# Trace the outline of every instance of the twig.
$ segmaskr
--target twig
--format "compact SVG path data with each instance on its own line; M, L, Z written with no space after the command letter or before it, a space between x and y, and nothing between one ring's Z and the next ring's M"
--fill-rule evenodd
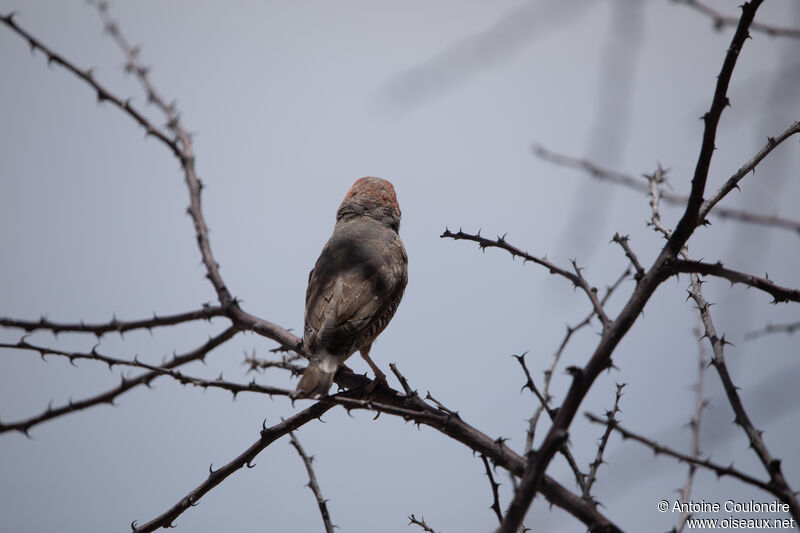
M589 493L597 478L597 471L600 465L603 464L603 455L613 428L613 424L617 422L616 418L616 414L620 412L619 403L622 396L623 390L626 384L616 383L616 392L614 404L612 409L607 411L605 415L607 421L606 428L599 442L595 458L590 465L586 483L587 493Z
M691 457L697 460L701 458L700 441L700 425L703 411L707 405L703 395L703 388L705 371L707 364L706 357L705 346L702 342L698 342L698 353L697 376L695 388L695 412L689 423L691 430ZM681 501L686 502L690 501L691 495L691 491L697 466L691 462L688 466L687 478L685 483L681 490ZM677 524L672 533L681 533L685 526L686 522L692 515L687 511L682 511ZM698 326L694 330L698 338L701 334L700 327Z
M211 244L208 238L208 230L201 205L200 196L203 186L197 176L195 169L195 156L192 147L192 139L180 119L174 105L168 105L151 83L148 72L139 62L138 51L130 46L119 30L119 26L109 17L106 2L98 2L97 7L108 31L128 58L128 69L133 71L146 91L148 101L153 102L162 112L166 118L168 127L174 132L179 144L180 150L175 154L181 164L189 193L189 216L191 216L197 238L197 244L207 272L206 276L213 286L222 307L226 309L231 306L239 306L228 290L219 272L219 266L211 250Z
M222 308L218 306L205 306L201 309L172 315L159 316L154 314L152 318L129 321L120 321L114 316L111 321L105 323L87 324L82 321L78 323L65 323L53 322L43 317L36 321L29 321L10 318L0 318L0 326L21 329L30 332L38 330L46 330L55 333L68 332L91 333L99 337L106 333L113 332L123 333L129 331L139 329L152 329L158 327L170 326L196 320L209 320L214 317L225 316Z
M639 262L638 258L629 246L629 235L622 236L617 233L616 232L612 240L621 246L626 256L630 261L636 272L633 278L638 282L641 280L645 273L644 269Z
M289 371L292 376L298 376L302 374L306 367L298 365L293 362L304 358L297 354L282 355L279 361L257 358L254 352L251 356L246 354L243 364L249 366L248 372L252 372L258 370L265 370L269 368L277 368Z
M420 527L424 531L430 533L436 533L435 530L428 526L423 517L417 519L413 513L407 517L410 521L408 525L416 525Z
M744 337L746 339L754 339L766 335L776 333L782 333L793 334L795 331L800 330L800 322L793 322L795 323L775 324L769 324L762 329L746 333Z
M522 368L526 377L526 382L522 389L528 388L536 397L539 401L537 408L541 408L545 410L552 422L556 415L556 411L549 406L547 398L542 395L534 383L525 361L526 352L520 355L511 355L518 361ZM573 472L577 484L582 492L584 499L588 499L589 494L585 476L582 472L569 448L565 441L559 451L565 458Z
M728 104L727 89L740 51L748 35L748 29L762 0L753 0L742 5L742 16L727 52L717 82L710 110L703 118L705 125L700 152L692 181L691 190L684 213L671 236L651 267L646 273L620 313L605 332L587 364L573 373L573 381L552 425L544 439L538 453L529 452L526 468L500 530L501 533L513 533L518 529L536 494L539 483L557 449L557 444L567 438L567 431L581 403L599 374L612 365L611 357L617 345L634 323L656 289L669 275L668 263L676 259L678 253L696 229L700 220L698 216L708 176L719 120L723 110Z
M0 16L0 20L28 42L32 50L39 50L45 54L48 64L56 64L69 71L92 87L97 95L98 102L110 102L122 111L130 116L141 126L145 129L147 135L152 135L166 145L175 156L180 157L180 150L177 144L158 128L151 123L144 115L133 107L129 100L123 100L113 94L95 80L91 69L83 70L77 67L71 62L45 45L31 34L19 26L13 19L15 13Z
M740 283L766 292L771 295L774 299L773 303L787 302L791 301L796 302L800 302L800 290L778 286L769 279L728 269L723 266L721 262L713 264L686 259L679 260L673 265L676 272L691 273L696 273L706 275L711 275L724 278L731 282L731 284Z
M573 326L567 326L567 331L558 348L554 354L549 368L544 371L544 384L542 393L548 405L551 399L549 392L553 374L562 354L573 334L590 324L591 320L595 315L594 309L580 322ZM540 403L529 421L529 427L527 434L525 449L525 454L532 448L535 431L540 416L545 407ZM601 303L604 307L608 300L613 293L630 274L630 267L628 267L617 279L611 286L607 287L606 292L601 301Z
M712 348L713 354L711 364L716 370L722 382L729 403L735 415L734 423L740 426L747 436L751 447L758 457L770 477L770 486L767 490L789 505L791 514L796 520L800 521L800 504L794 492L789 486L782 472L780 459L774 458L767 448L762 436L762 432L756 429L746 412L736 387L733 383L727 368L724 352L724 347L727 342L724 336L719 337L716 331L709 312L710 304L703 298L700 281L696 274L692 274L689 295L697 305L704 328L704 336L708 338Z
M552 151L540 145L533 145L533 151L538 157L555 164L581 170L598 179L646 193L650 190L649 185L639 178L599 166L586 159L579 159ZM800 234L800 222L772 215L764 215L718 205L708 214L725 219L729 219L741 222L789 230ZM686 206L688 196L666 192L662 192L662 198L666 203L682 207Z
M765 146L757 153L735 173L715 192L706 200L702 204L699 210L699 216L702 221L711 211L714 206L721 200L732 190L738 188L738 184L750 171L754 172L757 165L774 149L793 135L800 133L800 121L795 121L784 131L776 137L769 137Z
M253 467L252 461L257 455L276 440L310 421L319 418L335 404L324 402L319 402L300 412L286 420L269 428L264 427L258 440L241 454L218 470L214 470L210 467L208 476L204 481L165 512L152 520L138 527L135 520L131 525L133 532L138 533L150 532L162 527L172 527L173 521L190 507L196 505L203 496L229 476L245 466Z
M309 480L308 486L313 493L317 502L326 532L327 533L333 533L335 526L332 524L329 512L327 508L327 501L323 496L315 475L312 463L314 458L308 456L293 432L289 432L290 443L297 451L304 463L308 474Z
M717 464L705 459L697 459L693 457L674 450L630 431L622 426L616 421L611 421L612 428L620 434L623 439L630 439L640 443L652 449L655 454L661 454L669 456L687 464L694 464L695 466L702 467L714 472L718 477L727 476L732 477L771 493L774 493L769 483L760 480L733 468L733 466L724 466ZM607 420L596 416L590 413L584 415L591 421L598 424L604 425L609 424Z
M587 294L596 313L605 327L611 323L597 297L597 290L588 284L581 274L576 262L572 261L576 273L574 274L557 266L545 258L538 258L510 244L505 240L505 236L498 236L496 240L487 239L480 235L480 231L474 235L466 233L460 229L456 234L446 228L439 238L450 238L454 240L469 240L477 243L483 251L488 247L496 247L507 251L514 257L522 258L523 262L530 261L546 268L552 275L559 275L569 280L574 286L579 287Z
M489 480L493 498L493 502L490 507L495 513L500 523L502 523L503 517L499 502L499 490L500 484L495 481L489 462L485 455L480 455L485 468L486 475Z
M695 273L690 274L691 289L688 294L695 302L700 312L701 319L705 329L705 334L711 343L714 355L711 361L720 376L730 404L736 415L735 422L741 426L750 440L751 446L754 449L772 478L771 483L780 489L782 493L772 492L789 504L793 515L796 519L800 521L800 506L780 471L780 461L773 460L763 441L759 432L755 429L747 416L736 389L727 371L724 356L725 339L717 336L709 311L710 305L703 298L699 276ZM650 177L651 189L652 224L656 230L664 234L671 241L674 235L661 224L658 210L660 194L660 182L653 176ZM684 243L680 250L680 255L687 261L693 261Z
M65 405L57 407L48 406L46 410L40 414L24 420L10 423L0 423L0 433L13 430L19 431L27 435L32 427L55 418L76 412L97 405L106 403L111 405L118 396L139 385L147 385L154 379L165 372L192 361L201 360L212 350L232 338L239 330L234 327L230 327L218 335L210 339L200 347L184 354L175 356L160 367L158 371L152 370L133 378L122 378L121 382L117 387L91 397L75 402L71 400Z
M711 18L714 29L719 30L726 26L736 26L738 21L736 17L726 16L697 0L671 0L675 3L686 5ZM796 38L800 38L800 30L792 28L783 28L760 23L754 21L751 26L752 30L764 33L770 36L782 36Z

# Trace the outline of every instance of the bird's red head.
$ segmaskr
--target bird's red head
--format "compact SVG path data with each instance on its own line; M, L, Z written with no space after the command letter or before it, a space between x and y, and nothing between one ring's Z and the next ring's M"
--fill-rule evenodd
M389 207L400 211L393 185L389 181L375 177L364 177L357 180L350 189L346 195L342 203L351 202L355 202L371 206L376 205Z

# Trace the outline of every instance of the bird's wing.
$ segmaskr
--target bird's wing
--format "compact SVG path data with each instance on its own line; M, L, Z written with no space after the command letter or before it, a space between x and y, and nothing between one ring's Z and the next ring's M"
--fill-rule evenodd
M311 350L315 344L324 344L332 351L347 351L357 348L351 345L355 339L388 313L390 318L394 310L389 311L400 299L407 283L407 256L400 240L396 235L388 241L383 234L379 243L368 232L354 235L334 236L323 249L322 253L310 275L306 298L306 340Z

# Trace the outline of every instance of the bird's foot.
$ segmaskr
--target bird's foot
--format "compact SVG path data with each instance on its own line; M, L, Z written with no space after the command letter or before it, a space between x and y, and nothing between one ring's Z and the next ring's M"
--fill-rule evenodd
M368 384L365 390L365 394L368 396L372 394L377 386L380 385L388 386L388 383L385 374L381 373L375 376L376 377L372 382Z

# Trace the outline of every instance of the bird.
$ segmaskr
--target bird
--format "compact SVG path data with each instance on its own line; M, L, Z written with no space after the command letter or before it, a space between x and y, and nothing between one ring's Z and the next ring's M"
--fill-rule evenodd
M405 290L408 280L408 260L406 250L399 236L401 213L393 186L389 181L374 177L364 177L357 180L348 191L337 211L334 229L309 275L305 304L303 345L309 356L309 363L293 394L293 398L319 398L327 395L337 371L351 355L358 351L374 372L375 379L367 388L369 394L378 383L386 383L386 377L369 356L372 344L394 316Z

